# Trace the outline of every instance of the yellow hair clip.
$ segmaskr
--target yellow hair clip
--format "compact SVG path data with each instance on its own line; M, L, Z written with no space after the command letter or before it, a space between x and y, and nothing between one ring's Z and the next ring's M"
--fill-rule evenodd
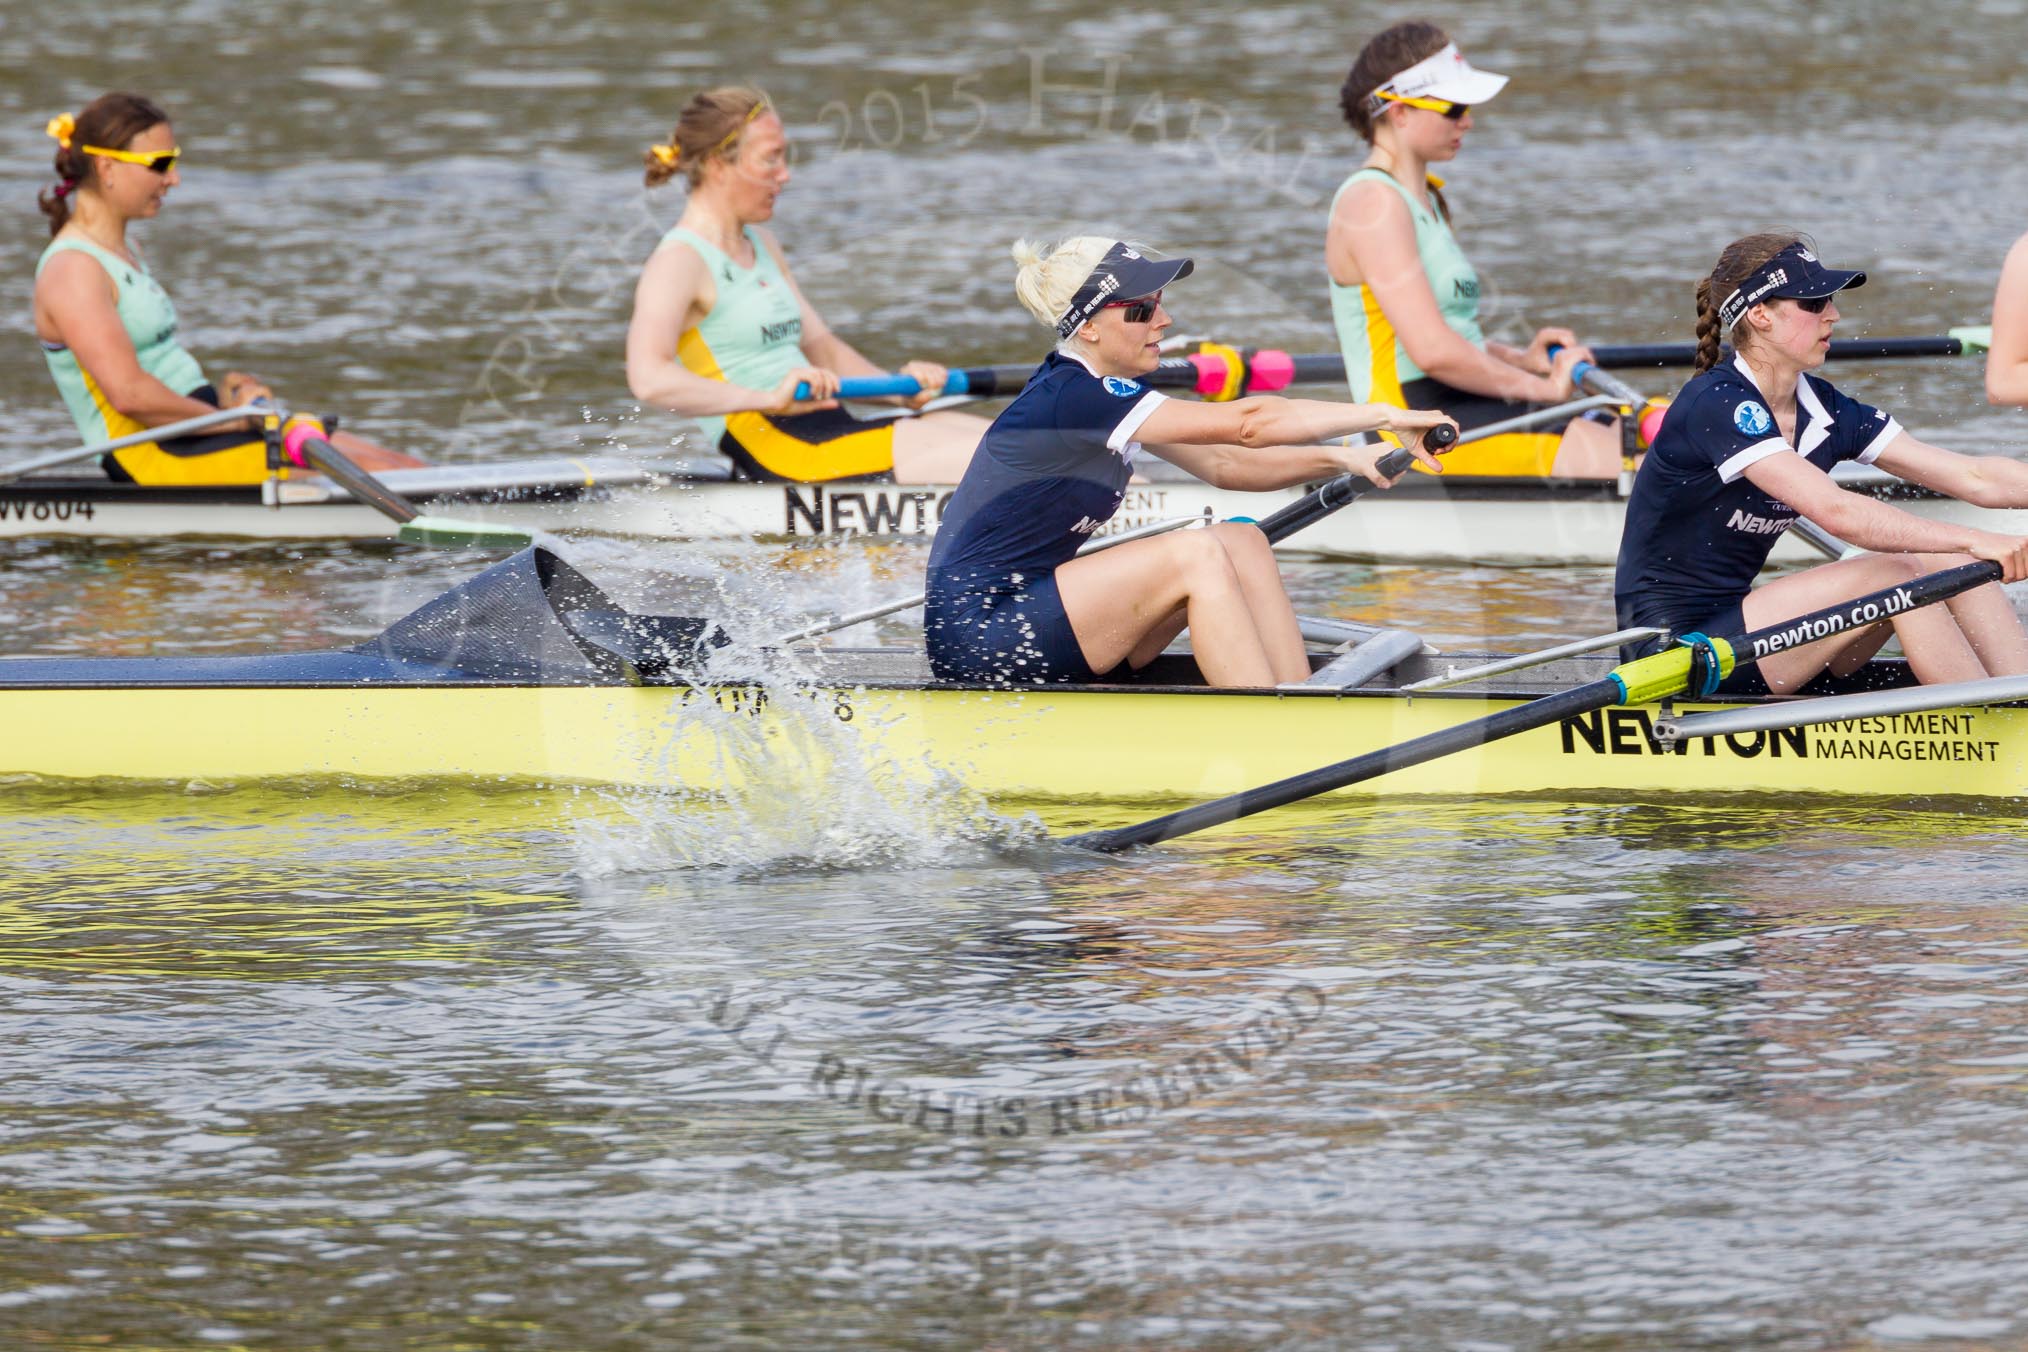
M76 121L74 115L64 112L49 120L45 128L45 133L57 141L65 149L71 148L71 139L76 129Z
M678 167L680 159L680 148L676 146L663 144L655 144L648 149L656 160L664 166L672 169Z

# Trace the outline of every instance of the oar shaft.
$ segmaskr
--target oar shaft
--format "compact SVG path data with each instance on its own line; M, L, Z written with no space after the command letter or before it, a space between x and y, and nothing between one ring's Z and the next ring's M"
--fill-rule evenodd
M1931 336L1837 339L1829 345L1828 358L1835 360L1896 359L1965 355L1969 349L1959 337L1948 335ZM1689 367L1696 363L1696 345L1688 343L1636 345L1603 345L1593 348L1599 365L1618 368L1652 367L1656 368ZM1723 354L1731 355L1728 347Z
M1362 474L1346 472L1322 484L1294 502L1282 507L1256 523L1271 543L1278 543L1340 509L1373 488L1371 480ZM1377 468L1385 476L1390 477L1405 472L1415 462L1412 454L1404 448L1398 448L1382 458Z
M258 416L274 411L264 406L249 404L225 409L174 423L145 429L93 445L71 449L15 464L0 470L0 483L5 483L28 473L69 464L133 446L188 434L253 415Z
M1739 665L1748 665L1769 656L1846 631L1853 630L1896 617L1991 582L2002 581L2003 573L1999 563L1980 561L1943 570L1830 607L1728 640Z
M1295 384L1327 384L1345 381L1343 356L1333 353L1295 354L1275 349L1261 349L1248 354L1239 388L1242 393L1271 393ZM1834 360L1899 359L1966 355L1983 349L1954 333L1949 335L1839 339L1831 343L1828 356ZM1225 359L1214 354L1163 357L1160 366L1136 379L1151 387L1192 389L1204 394L1221 388L1226 381ZM1695 364L1696 346L1690 343L1596 345L1592 350L1598 367L1619 369L1688 367ZM942 395L966 394L983 398L1015 394L1034 375L1033 365L1007 365L952 369ZM841 381L841 398L908 397L920 392L920 386L907 376L851 377ZM808 398L806 386L799 388L797 398Z
M1106 853L1157 843L1270 810L1525 731L1565 717L1574 717L1618 703L1619 687L1609 681L1598 681L1347 760L1127 827L1088 833L1065 842Z
M1495 712L1491 715L1301 774L1127 827L1078 835L1065 842L1108 853L1157 842L1262 812L1595 710L1619 705L1648 703L1684 693L1693 674L1692 649L1680 646L1623 664L1603 679ZM1713 647L1733 660L1725 672L1811 642L1899 616L2003 577L1998 564L1981 562L1954 567L1743 635L1717 637Z
M298 445L304 458L320 472L346 489L350 494L398 523L410 523L422 514L417 507L355 464L327 440L315 437L304 437Z
M940 395L966 395L984 398L1016 394L1035 373L1036 366L1010 365L950 369ZM921 385L914 378L897 374L866 377L847 377L840 381L839 398L909 397L921 393ZM1198 366L1188 357L1163 357L1155 370L1136 378L1143 384L1163 388L1198 388L1202 379ZM805 383L798 385L795 398L810 398L810 387Z

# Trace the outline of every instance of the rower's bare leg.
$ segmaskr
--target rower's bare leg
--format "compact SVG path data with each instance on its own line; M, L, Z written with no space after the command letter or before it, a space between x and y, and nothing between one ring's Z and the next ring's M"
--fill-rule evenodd
M390 469L415 468L424 466L426 462L379 445L347 431L340 430L332 434L330 443L362 469L372 472Z
M1127 660L1131 669L1138 671L1163 653L1187 626L1187 606L1179 605L1153 627L1129 654Z
M1937 568L1971 560L1962 556L1881 554L1865 555L1826 564L1771 581L1750 593L1741 607L1748 629L1761 628L1910 580ZM1952 608L1935 604L1895 617L1890 623L1908 655L1912 672L1925 684L1978 679L1990 674ZM1764 658L1758 668L1772 691L1781 695L1795 690L1827 668L1841 675L1851 674L1876 653L1890 635L1888 626L1875 624ZM1994 617L1981 615L1981 633Z
M1278 682L1300 682L1311 674L1298 620L1266 535L1256 526L1248 523L1221 523L1208 530L1223 545L1240 584L1248 608Z
M1995 676L2028 674L2028 636L2008 596L1998 583L1982 586L1948 599L1945 604L1985 675ZM1975 562L1973 556L1958 554L1925 554L1909 556L1916 576Z
M894 474L896 482L908 484L954 484L959 482L989 422L975 415L946 411L899 419L894 423Z
M1224 545L1208 531L1188 530L1138 541L1072 559L1056 570L1055 577L1063 606L1088 664L1100 672L1143 652L1142 644L1171 623L1178 607L1184 609L1198 665L1208 685L1225 686L1272 686L1277 678L1248 608L1245 593Z
M1578 416L1567 424L1553 462L1552 474L1557 477L1601 479L1616 478L1621 469L1621 439L1618 421L1600 423Z

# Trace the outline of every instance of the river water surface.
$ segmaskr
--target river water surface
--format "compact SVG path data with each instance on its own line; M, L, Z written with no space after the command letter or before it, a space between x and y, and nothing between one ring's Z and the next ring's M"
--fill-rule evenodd
M437 787L5 784L0 812L0 1342L17 1347L2005 1347L2028 1342L2028 1018L2028 842L2015 812L1935 803L1674 798L1657 802L1387 800L1290 812L1113 862L1053 850L1020 810L889 802L849 772L726 809L613 793ZM1012 236L1113 228L1201 260L1173 306L1185 329L1304 352L1331 347L1318 250L1328 196L1357 156L1333 109L1351 51L1397 12L1366 4L1108 10L1073 4L823 5L129 3L111 27L0 0L0 193L19 213L0 241L6 458L68 444L26 321L50 115L110 86L144 88L173 111L186 179L143 241L201 358L267 374L285 397L436 460L691 448L678 427L626 398L619 358L634 271L681 201L640 191L637 156L702 84L742 77L770 89L801 149L776 225L812 298L877 360L1018 361L1043 345L1010 296ZM1689 338L1692 279L1742 229L1792 223L1872 280L1845 308L1850 333L1929 333L1985 319L2000 254L2028 222L2024 5L1548 3L1462 6L1453 25L1476 62L1515 76L1452 168L1450 191L1502 337L1561 321L1602 342ZM406 548L15 542L0 546L0 653L247 652L355 641L479 565ZM1609 580L1600 572L1292 565L1304 609L1410 624L1446 646L1529 643L1610 627ZM627 602L679 608L707 598L781 616L861 606L918 585L920 551L581 542L570 555ZM2028 422L1985 407L1975 363L1844 367L1838 381L1943 444L2019 452Z

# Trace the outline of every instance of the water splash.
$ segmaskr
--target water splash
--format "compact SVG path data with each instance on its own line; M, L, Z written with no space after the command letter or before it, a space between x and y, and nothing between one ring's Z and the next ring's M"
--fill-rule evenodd
M602 809L573 824L580 872L588 876L673 869L715 869L747 876L791 870L851 870L977 861L1041 841L1047 833L1032 815L1014 819L996 812L951 769L924 752L895 753L908 739L883 735L892 727L865 709L864 688L844 689L819 673L812 652L772 648L768 640L807 610L787 608L780 579L725 572L715 580L724 627L735 641L711 655L709 670L686 673L686 683L671 690L669 718L675 725L659 781L674 788L597 790Z

